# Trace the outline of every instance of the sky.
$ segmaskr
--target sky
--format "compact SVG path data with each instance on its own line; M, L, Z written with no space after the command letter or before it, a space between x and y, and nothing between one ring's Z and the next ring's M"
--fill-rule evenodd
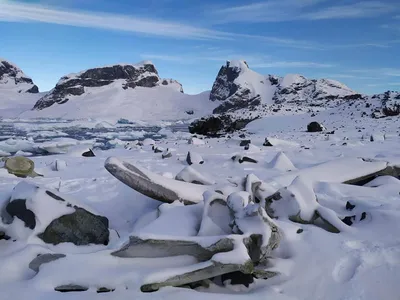
M368 94L379 93L388 90L400 90L400 0L261 0L255 1L241 0L26 0L0 0L0 57L16 64L44 91L51 90L62 76L90 68L119 63L134 63L150 59L155 65L161 77L175 79L182 83L186 93L194 94L210 89L220 68L227 60L238 59L246 60L251 69L263 74L285 75L290 73L301 74L310 78L327 78L339 80L358 92Z

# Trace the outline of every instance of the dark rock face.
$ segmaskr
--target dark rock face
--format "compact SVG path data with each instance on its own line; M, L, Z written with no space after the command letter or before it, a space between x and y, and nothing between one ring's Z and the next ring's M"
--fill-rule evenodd
M26 76L19 68L12 64L6 61L2 60L0 60L0 84L2 80L4 82L9 82L9 81L13 82L16 86L21 85L21 90L18 91L20 92L31 93L38 93L39 91L38 87L33 83L32 79Z
M107 245L109 240L108 223L108 219L104 217L95 215L81 208L75 207L75 212L61 217L52 221L43 233L39 234L38 237L42 239L46 243L56 245L62 243L70 242L76 245L102 244Z
M95 157L95 155L93 151L91 150L93 149L89 149L89 150L83 153L82 154L83 157Z
M247 287L247 288L254 282L254 278L252 274L244 274L243 272L237 271L238 272L234 272L221 275L221 279L223 283L229 280L231 285L243 285Z
M227 62L225 66L222 66L213 85L210 96L210 101L217 101L215 100L221 101L225 100L237 92L239 88L233 81L238 77L240 73L240 69L230 67L230 62Z
M382 112L384 116L396 116L400 115L400 92L396 92L388 91L380 95L373 96L379 99L380 99L382 107Z
M239 64L237 62L233 64L228 61L225 66L222 66L213 85L210 95L210 101L223 101L218 107L214 109L213 113L217 114L234 111L242 108L255 107L261 103L261 97L257 94L255 95L249 88L244 86L235 80L240 76L243 68L248 69L248 66L246 62Z
M89 288L85 286L74 284L68 284L70 285L65 285L57 286L54 290L58 292L66 293L71 292L83 292L88 290Z
M324 130L325 130L324 126L319 123L314 121L314 122L309 123L307 127L307 131L310 132L320 132Z
M6 207L6 208L7 213L12 217L16 217L25 223L25 227L27 227L31 229L34 229L36 225L36 221L34 213L26 207L26 200L22 199L16 199L11 202L10 201Z
M200 134L210 136L218 136L224 133L228 132L232 132L243 129L245 126L256 118L244 119L237 118L229 114L223 114L219 115L213 115L196 120L189 125L189 132L193 134Z
M160 85L168 85L175 84L180 85L181 92L183 92L182 86L177 82L171 79L169 80L161 80L154 65L146 62L141 65L117 65L106 67L90 69L78 74L74 74L62 77L54 89L47 95L40 99L35 105L33 109L41 110L56 104L61 104L65 103L69 100L69 96L79 96L84 94L87 88L103 87L111 84L118 80L123 80L122 89L127 89L141 87L151 88Z
M107 218L102 216L96 215L86 210L68 202L62 197L55 192L49 191L29 183L25 182L21 182L14 188L12 197L2 212L2 221L7 224L13 223L15 218L22 220L28 228L35 231L37 223L41 222L42 215L35 215L35 208L27 209L26 205L27 201L34 207L36 202L41 201L40 205L56 201L61 205L73 212L60 216L56 216L46 227L44 232L38 233L38 237L46 243L56 245L60 243L72 243L76 246L94 244L107 245L109 240L109 223ZM21 195L21 190L27 199L16 199L15 196Z

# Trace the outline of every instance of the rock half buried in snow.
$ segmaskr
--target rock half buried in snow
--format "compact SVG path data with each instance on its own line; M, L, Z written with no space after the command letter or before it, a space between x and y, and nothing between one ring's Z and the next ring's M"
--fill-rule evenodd
M177 180L186 182L191 183L205 185L211 185L215 183L214 181L207 179L207 178L192 167L191 166L187 166L180 172L176 175L175 179Z
M153 199L167 203L171 203L177 200L187 203L197 203L203 201L203 193L210 188L209 187L180 181L164 177L164 176L151 172L138 166L119 159L115 157L109 157L105 163L105 168L115 177L122 182L136 191Z
M70 284L66 285L62 285L58 286L53 290L64 293L71 292L83 292L88 290L88 287L80 285L74 284Z
M319 123L314 121L314 122L309 123L307 126L307 131L310 132L320 132L326 130L326 129L323 125Z
M108 219L102 216L96 215L85 208L81 208L69 200L65 199L56 193L27 182L20 182L13 190L10 201L2 215L3 222L18 227L20 223L14 222L16 217L25 223L25 227L29 228L31 231L30 235L36 235L46 243L55 245L61 243L71 243L78 245L98 244L107 245L109 240ZM15 228L14 232L20 232L24 230ZM25 238L19 236L15 238Z
M236 161L240 163L246 162L253 163L257 163L258 161L254 159L247 156L237 155L236 155L231 158L234 161Z
M16 156L14 157L8 158L5 160L5 164L4 166L10 174L12 174L18 177L26 178L27 177L32 177L41 176L34 171L35 165L33 161L28 158L21 156Z
M187 155L187 156L186 160L189 165L196 164L203 164L204 162L204 160L201 155L195 152L191 151L189 151Z
M49 263L58 259L66 257L66 255L64 254L53 254L47 253L49 254L42 254L38 255L35 259L33 259L29 265L29 268L37 273L38 273L41 265L44 264Z
M272 160L268 165L271 168L277 169L283 171L289 171L296 170L296 168L290 160L283 152L279 152Z

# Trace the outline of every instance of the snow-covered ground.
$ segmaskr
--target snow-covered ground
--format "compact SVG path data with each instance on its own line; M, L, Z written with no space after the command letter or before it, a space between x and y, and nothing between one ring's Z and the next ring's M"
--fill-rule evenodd
M353 160L360 157L400 165L400 155L398 151L400 144L399 127L400 121L397 117L380 119L374 119L338 109L325 110L313 117L308 114L273 116L254 121L248 125L245 139L252 140L248 151L240 146L239 133L216 139L206 139L189 144L190 133L162 131L167 137L157 142L156 146L170 151L173 157L162 159L162 153L154 153L151 145L125 147L117 144L115 149L95 151L97 157L78 157L76 152L32 158L36 165L35 171L45 176L32 179L20 179L0 169L1 203L5 203L16 184L21 181L33 182L50 189L57 189L60 193L74 199L83 206L91 208L109 219L110 225L119 235L114 234L108 246L75 246L71 244L47 245L34 239L0 240L0 299L109 299L209 299L274 299L278 300L311 299L335 300L340 299L374 299L399 300L400 260L400 181L394 178L381 177L372 184L357 186L339 183L355 173L364 171ZM340 217L356 215L357 222L340 233L331 233L317 226L294 223L283 218L275 221L285 234L283 240L272 256L273 269L281 275L267 280L258 280L248 288L221 287L214 285L207 289L164 288L152 294L141 293L140 286L147 280L195 263L191 256L162 259L143 259L114 257L109 254L127 241L129 235L143 231L150 234L193 235L190 216L179 214L179 207L172 208L168 219L157 226L152 221L160 203L136 192L115 179L103 168L107 157L115 156L169 178L174 177L187 166L186 158L188 150L203 158L205 163L191 166L209 182L229 186L251 173L265 182L275 181L284 185L289 184L302 169L313 167L305 176L313 181L313 189L319 204L333 211ZM29 263L40 253L65 253L67 257L41 266L38 274L28 268ZM53 290L57 286L72 283L89 286L89 291L63 294ZM306 132L307 123L320 120L333 134ZM239 163L230 158L235 155L243 155L256 159L258 163ZM103 286L115 289L112 293L97 294L95 289ZM56 159L66 161L66 166L55 172L54 165ZM345 207L348 201L357 206L353 211L347 211ZM269 147L262 146L266 137L275 146ZM329 168L314 167L330 161ZM366 220L358 221L362 212L366 212Z

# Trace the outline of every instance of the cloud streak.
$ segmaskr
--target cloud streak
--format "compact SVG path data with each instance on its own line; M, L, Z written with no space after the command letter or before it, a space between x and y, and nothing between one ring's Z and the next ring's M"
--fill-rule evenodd
M219 62L222 64L227 60L245 60L249 63L250 67L254 69L277 68L332 68L336 65L323 63L303 61L286 61L272 60L272 58L264 57L252 54L230 54L226 52L222 53L222 55L217 53L199 53L195 55L187 56L167 55L159 54L155 54L147 53L140 56L145 59L158 60L172 62L176 62L184 64L195 64L199 61L214 61Z
M238 38L249 39L281 45L288 47L310 49L318 47L310 42L306 41L266 36L233 33L221 31L169 21L118 14L113 14L75 10L53 7L55 6L29 4L16 1L0 0L0 22L34 22L91 28L107 30L123 31L138 34L172 38L199 40L235 40Z
M247 22L278 22L298 20L306 20L310 21L317 20L340 19L369 18L385 14L396 11L397 7L393 4L389 4L378 1L361 1L356 3L344 5L335 5L335 1L319 0L271 0L239 6L225 8L213 11L212 14L216 19L216 23Z
M39 5L31 5L24 3L6 1L0 1L0 20L4 21L23 22L38 22L65 25L80 27L96 28L132 32L136 33L162 36L179 38L202 39L226 39L230 37L225 33L204 28L195 27L188 25L171 22L127 16L116 14L94 13L83 11L62 10Z

